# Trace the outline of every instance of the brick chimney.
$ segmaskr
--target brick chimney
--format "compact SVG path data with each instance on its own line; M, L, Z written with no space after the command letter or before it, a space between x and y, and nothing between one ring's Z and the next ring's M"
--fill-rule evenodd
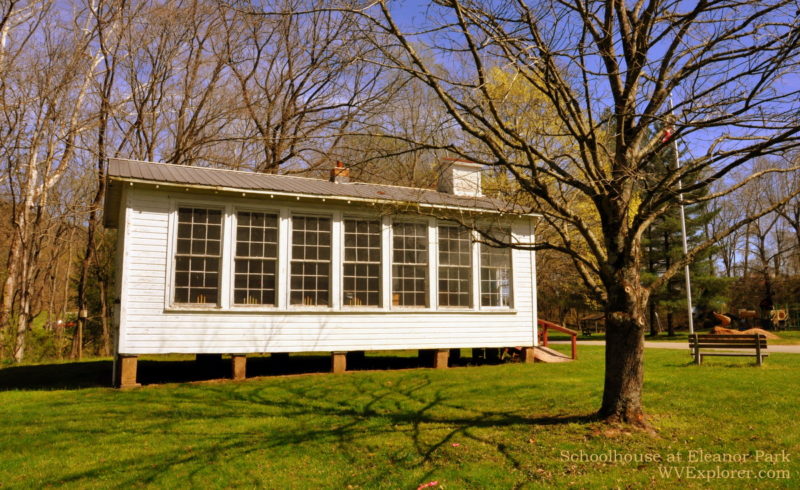
M342 161L337 162L335 167L331 169L330 176L330 182L337 183L346 183L350 182L350 169L346 167Z
M447 158L440 161L438 169L439 178L437 189L438 191L460 196L477 197L482 197L481 184L481 174L482 166L476 163L464 160Z

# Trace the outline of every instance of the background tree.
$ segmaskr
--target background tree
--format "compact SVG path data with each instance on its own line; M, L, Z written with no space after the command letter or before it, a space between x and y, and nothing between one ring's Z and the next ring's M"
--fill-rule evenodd
M91 267L96 255L96 236L100 225L101 207L105 197L106 185L107 147L106 143L109 120L111 116L111 99L116 73L116 55L120 45L120 37L117 31L123 22L130 21L131 17L124 12L124 2L99 2L95 4L89 4L87 14L92 21L97 34L97 45L102 61L100 65L101 72L96 90L99 106L97 110L96 143L96 175L94 196L89 204L86 232L86 242L79 272L76 295L78 314L76 329L73 341L72 355L78 359L82 358L84 337L88 316L87 284ZM110 355L111 344L105 300L102 305L103 354ZM109 286L108 278L105 274L95 274L104 298Z
M337 160L345 162L352 169L351 177L357 181L417 187L436 188L438 161L451 155L445 151L430 149L444 146L455 137L450 119L436 97L426 85L408 77L399 77L382 81L390 87L391 96L385 100L380 109L366 114L352 130L342 138L339 145L331 155ZM426 142L426 146L418 145L419 141Z
M73 356L80 357L86 345L91 354L107 352L111 342L106 328L111 310L95 300L97 289L113 290L109 274L98 272L106 233L100 222L107 158L116 157L275 172L303 172L315 166L331 164L328 155L355 121L372 112L390 94L392 81L377 85L382 69L356 61L370 46L360 39L345 15L330 13L287 20L279 15L266 19L217 0L164 1L70 0L61 2L22 0L0 4L0 204L4 208L0 247L4 258L0 273L0 356L12 355L19 362L25 355L25 343L33 324L73 325L48 332L59 340L51 345L71 344ZM286 12L321 4L308 1L272 2ZM41 291L59 292L41 306Z
M0 303L0 324L5 331L15 322L13 357L18 361L24 357L26 336L33 314L32 308L35 279L40 271L39 257L45 242L49 222L55 217L49 211L58 208L51 206L54 190L69 173L76 158L78 136L92 125L92 118L83 111L89 102L88 93L100 56L91 43L94 33L91 22L77 14L73 21L82 28L71 31L60 30L49 3L30 6L26 22L19 24L6 40L2 92L2 116L8 128L4 142L7 195L11 205L10 221L12 231L7 262L7 271Z
M705 176L682 189L689 194L726 178L733 170L762 155L787 151L798 145L798 107L796 85L789 74L796 72L800 45L796 5L791 1L684 3L678 1L624 2L608 1L482 3L473 1L443 0L430 5L428 19L412 27L398 23L385 1L366 7L359 3L350 10L363 16L362 29L372 32L381 56L372 61L409 74L431 87L470 145L450 147L463 158L507 170L535 201L537 210L569 227L583 244L533 243L534 249L552 248L570 254L588 287L604 300L607 326L605 386L600 415L608 419L643 424L641 394L643 378L643 334L649 294L674 277L684 265L727 233L727 229L697 245L685 258L672 264L648 287L641 285L642 237L653 221L674 207L680 181L691 175ZM514 124L489 92L490 72L500 65L541 92L561 124L540 126L541 135L532 141L525 128ZM646 177L653 172L653 158L666 148L661 137L652 137L650 130L657 123L672 127L677 135L692 141L694 157L653 184ZM422 44L449 68L447 76L438 75L418 53L417 44ZM760 178L768 169L729 186L728 191ZM675 116L666 104L672 92L676 97ZM574 206L591 202L591 214ZM734 229L757 217L752 216L733 224ZM719 197L711 193L693 202ZM614 128L610 145L606 128Z
M355 15L346 12L320 9L326 3L318 0L281 0L269 3L274 15L255 15L245 6L239 9L230 7L228 2L219 2L220 16L224 26L225 37L218 54L224 60L232 76L237 124L236 139L246 147L247 155L242 167L261 172L276 173L282 170L305 171L324 163L328 169L331 163L330 155L336 152L344 135L367 114L377 112L392 93L391 84L381 83L383 68L358 62L373 48L359 34ZM306 15L291 15L305 11Z
M646 286L657 279L683 256L683 230L679 206L655 218L643 236L644 260L642 278ZM688 323L685 269L663 283L662 288L649 292L649 312L650 336L659 334L661 324L659 310L664 314L668 336L675 336L675 319L676 313ZM715 276L712 256L716 251L713 246L697 254L689 269L692 286L692 304L699 317L703 312L720 310L725 301L726 281ZM707 228L718 212L711 209L708 201L704 201L684 207L685 225L688 247L693 248L708 238ZM664 178L679 161L675 156L679 146L672 144L656 157L657 161L649 178L656 181ZM682 197L691 200L701 199L710 192L707 187ZM700 179L699 175L688 175L683 184L690 184ZM662 129L655 132L654 136L665 134ZM679 157L683 161L687 156L685 150Z

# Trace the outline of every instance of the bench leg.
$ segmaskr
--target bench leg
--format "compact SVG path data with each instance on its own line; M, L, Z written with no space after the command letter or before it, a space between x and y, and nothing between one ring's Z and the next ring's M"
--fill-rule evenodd
M760 341L760 336L756 335L755 337L756 349L756 353L758 362L758 366L761 367L762 365L762 357Z

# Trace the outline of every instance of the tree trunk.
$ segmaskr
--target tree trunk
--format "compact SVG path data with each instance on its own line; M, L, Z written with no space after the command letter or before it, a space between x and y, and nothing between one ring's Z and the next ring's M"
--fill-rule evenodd
M71 227L67 239L68 248L67 253L68 257L61 306L58 317L61 322L56 337L56 345L57 355L59 360L63 359L66 348L64 336L67 322L67 313L69 301L72 272L73 259L73 247L75 231L75 227Z
M609 314L607 321L605 379L602 405L599 413L601 417L612 422L620 422L644 425L644 416L642 406L644 327L642 319L636 320L629 312L615 311Z
M85 323L86 319L82 317L85 312L79 309L79 316L76 322L76 329L72 341L72 345L70 357L72 359L82 359L83 353L83 327Z
M642 403L644 335L646 327L645 321L649 291L641 285L638 260L633 259L630 263L619 267L613 281L607 281L609 294L606 309L606 355L604 393L599 415L606 420L613 423L621 422L641 426L645 425Z
M32 286L32 275L31 267L35 264L36 256L35 249L38 248L38 244L33 244L32 233L29 233L24 247L21 248L16 258L18 267L14 295L18 297L19 305L19 310L16 319L16 327L14 349L14 358L16 362L20 362L24 359L26 336L30 321ZM37 218L33 223L34 225L38 223L38 219L41 215L37 213ZM27 224L27 212L24 217Z
M11 340L13 333L12 318L12 314L17 287L17 282L22 246L18 231L16 228L12 234L7 260L6 271L7 274L0 297L0 359L4 358L6 347L3 343L7 333L9 337L9 346L11 346Z
M668 336L670 337L674 337L675 335L674 322L674 316L672 311L668 311L667 316L667 322Z
M652 299L649 303L649 314L650 334L653 338L659 334L659 329L658 325L656 321L656 306Z
M27 294L24 294L20 301L20 310L17 319L17 323L14 353L14 358L17 363L22 362L24 358L27 331L28 329L30 313L30 299Z
M29 325L31 306L31 286L30 282L29 259L30 248L33 244L29 244L29 247L20 254L20 274L18 283L19 311L17 315L16 322L17 323L14 348L14 358L17 363L23 361L25 350L26 336Z
M100 278L99 282L101 309L102 341L102 351L104 356L110 356L112 351L111 346L111 338L108 317L107 296L106 298L107 290L107 285L105 279Z
M750 242L750 231L752 225L748 224L745 231L745 235L744 254L743 264L742 277L746 278L748 277L749 269Z

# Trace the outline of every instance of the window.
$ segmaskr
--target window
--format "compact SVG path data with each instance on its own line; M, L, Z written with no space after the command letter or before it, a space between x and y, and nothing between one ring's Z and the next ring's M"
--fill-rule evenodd
M485 243L480 243L481 275L481 306L502 306L507 307L511 306L512 291L511 270L511 249L507 247L495 247ZM497 238L507 243L510 241L510 233L507 232Z
M175 279L174 302L188 304L218 304L219 296L219 281L221 246L222 212L218 209L178 208L178 221L177 242L175 258Z
M217 307L221 304L239 307L285 307L284 300L291 306L330 307L335 303L343 308L376 308L380 307L421 308L434 307L468 309L472 307L513 307L512 249L483 243L476 245L471 231L453 222L440 221L437 232L438 244L434 249L430 248L430 223L426 220L394 218L391 243L383 243L383 221L377 216L345 216L341 222L341 241L333 247L333 217L299 213L289 219L286 244L280 241L280 220L278 211L241 209L228 216L221 206L176 205L171 304L183 306ZM384 254L391 245L391 282L386 276ZM225 267L225 277L221 277L223 247L230 255L230 267ZM503 244L511 240L510 229L503 229L497 236ZM230 219L230 236L223 236L223 223ZM279 284L286 284L286 297L279 297ZM438 286L435 298L431 298L431 282ZM288 264L279 264L279 256L287 255ZM288 277L279 277L281 268ZM430 260L434 251L438 259ZM335 289L338 298L330 296Z
M278 251L278 215L256 212L237 212L236 250L234 262L234 303L238 305L276 305L276 275Z
M381 223L377 220L344 219L344 252L343 275L343 305L348 306L379 306L380 302L381 236Z
M471 297L471 240L470 231L462 227L452 226L439 226L439 305L446 307L469 307Z
M292 220L292 247L290 293L290 305L327 306L331 304L329 300L331 261L331 219L323 217L294 216Z
M428 240L427 224L418 223L393 223L393 236L392 297L393 305L404 306L425 307L427 304Z

